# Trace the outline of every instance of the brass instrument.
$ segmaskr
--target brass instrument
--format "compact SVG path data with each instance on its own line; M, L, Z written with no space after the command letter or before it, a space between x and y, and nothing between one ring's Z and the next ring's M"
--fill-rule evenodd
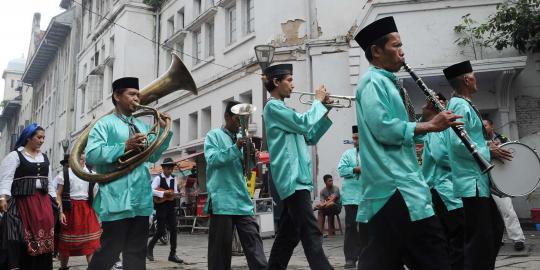
M250 164L256 165L258 163L258 159L255 148L250 136L248 136L248 131L249 119L250 115L256 111L256 107L251 104L244 103L235 105L231 108L231 112L239 116L242 138L246 140L243 149L243 163L244 175L247 179L251 179L251 171L252 167Z
M127 151L116 163L117 170L113 172L104 174L89 174L82 170L79 163L80 155L85 149L88 139L89 134L96 122L113 111L93 121L82 133L73 146L69 160L70 167L75 175L84 180L90 182L108 182L116 179L130 172L148 159L167 138L171 125L171 119L162 115L156 110L145 105L149 104L169 94L178 90L186 90L197 95L197 87L189 71L177 55L172 53L172 62L167 72L162 75L147 86L140 90L140 104L138 104L138 110L144 110L133 115L137 117L149 115L154 115L154 123L148 135L153 134L157 137L152 143L140 151ZM159 119L163 119L166 123L165 128L160 132Z
M351 107L353 102L355 102L355 97L353 96L330 95L329 95L327 96L333 100L334 100L334 103L329 104L325 104L325 106L335 108L349 108ZM306 100L302 99L306 96L310 96L314 97L316 93L302 92L291 92L294 94L300 94L299 101L303 104L311 105L314 102L311 100ZM348 103L343 104L342 105L341 101L345 101Z

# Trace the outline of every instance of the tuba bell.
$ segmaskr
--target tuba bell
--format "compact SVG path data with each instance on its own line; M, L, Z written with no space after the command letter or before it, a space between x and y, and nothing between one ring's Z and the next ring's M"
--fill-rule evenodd
M140 90L140 102L138 106L138 110L143 112L138 112L133 116L138 117L148 115L154 115L154 123L149 133L155 135L156 139L150 144L140 151L131 151L123 154L116 163L117 170L109 173L101 174L91 174L83 171L79 163L80 156L85 149L88 139L89 134L96 122L113 111L93 121L82 133L73 146L69 160L69 164L74 174L86 181L99 183L112 181L126 174L147 160L159 147L166 139L170 130L171 124L171 119L164 116L156 110L145 105L147 105L169 94L178 90L186 90L197 95L197 87L189 71L177 55L172 52L172 62L167 72L162 75L147 86ZM160 131L159 124L159 119L164 119L167 125Z

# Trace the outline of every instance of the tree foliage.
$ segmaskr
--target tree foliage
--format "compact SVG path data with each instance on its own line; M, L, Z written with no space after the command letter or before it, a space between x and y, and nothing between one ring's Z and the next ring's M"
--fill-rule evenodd
M153 7L156 8L160 7L165 1L168 1L166 0L143 0L143 4L144 3Z
M508 47L512 47L523 53L540 51L540 0L511 0L497 5L497 9L495 13L491 15L485 23L478 24L470 18L470 14L464 15L462 24L455 26L453 31L463 35L454 42L461 46L471 45L484 47L493 46L498 50L502 50Z

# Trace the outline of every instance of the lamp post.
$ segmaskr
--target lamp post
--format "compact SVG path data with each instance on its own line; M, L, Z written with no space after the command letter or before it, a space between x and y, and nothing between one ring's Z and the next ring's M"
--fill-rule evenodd
M272 63L275 51L275 47L271 45L258 45L254 47L254 48L257 61L260 67L262 73ZM263 117L262 128L262 133L261 150L263 151L267 150L266 137L264 119ZM263 101L261 111L262 112L267 101L267 92L263 84L262 90L263 92Z
M61 142L61 145L63 149L64 153L64 155L66 154L69 147L70 142L69 141L67 138L65 140L64 138Z

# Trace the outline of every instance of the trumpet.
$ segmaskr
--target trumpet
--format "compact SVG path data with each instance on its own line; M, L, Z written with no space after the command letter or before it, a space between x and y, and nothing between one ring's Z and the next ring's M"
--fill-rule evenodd
M334 100L334 103L329 104L325 104L325 106L335 108L349 108L351 107L353 102L355 102L355 97L353 96L331 95L327 96L333 100ZM316 93L304 92L292 92L292 93L300 95L299 100L302 104L312 105L313 101L312 99L306 100L305 100L304 96L309 96L314 97ZM341 101L345 102L347 103L341 103L343 102Z

